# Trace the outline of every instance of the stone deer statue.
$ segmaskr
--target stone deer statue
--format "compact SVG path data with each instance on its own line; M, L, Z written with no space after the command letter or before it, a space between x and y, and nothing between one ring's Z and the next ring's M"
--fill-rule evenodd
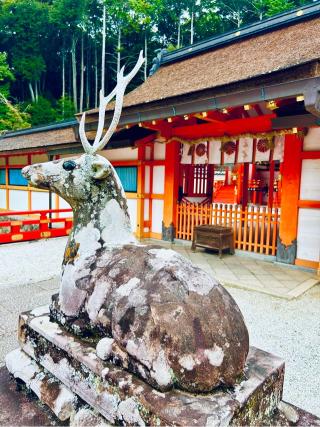
M119 122L126 87L145 61L141 53L132 71L125 77L123 68L118 74L116 88L106 97L100 92L99 122L95 139L92 146L85 135L85 113L81 119L79 132L85 153L75 160L58 160L25 167L22 173L32 186L53 191L66 200L72 207L74 220L65 251L61 275L59 294L52 299L51 318L81 338L97 342L97 355L103 359L117 364L142 378L154 387L162 391L175 387L194 392L208 392L220 385L234 385L245 364L248 351L248 334L241 312L232 297L216 280L174 251L138 243L132 234L126 199L121 183L113 167L107 159L97 154L108 143ZM106 104L115 96L114 117L107 131L103 137Z

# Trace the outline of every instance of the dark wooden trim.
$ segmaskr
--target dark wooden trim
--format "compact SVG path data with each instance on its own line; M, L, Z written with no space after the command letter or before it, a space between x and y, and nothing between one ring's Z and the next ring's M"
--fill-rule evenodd
M262 86L257 88L239 92L235 92L225 95L188 101L188 96L184 94L184 100L176 101L174 105L170 104L168 99L163 100L163 106L158 106L153 108L148 103L140 105L141 110L130 113L125 107L119 124L122 125L144 122L187 114L198 113L206 111L258 103L264 101L285 98L300 95L316 87L320 87L320 77L313 77L267 86ZM93 119L88 126L93 129L96 125L97 119ZM113 112L110 112L106 121L106 126L111 121Z
M279 129L283 129L295 127L308 127L317 125L317 119L314 115L310 114L301 114L303 115L298 115L279 117L272 119L271 118L272 124L272 129L276 130Z

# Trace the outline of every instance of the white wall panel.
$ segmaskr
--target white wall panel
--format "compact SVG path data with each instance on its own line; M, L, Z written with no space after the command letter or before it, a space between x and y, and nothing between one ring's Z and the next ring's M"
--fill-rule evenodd
M146 160L150 160L151 158L151 148L150 146L146 146L145 149L145 156Z
M300 190L300 199L305 200L315 200L320 201L320 159L306 159L302 161L301 181Z
M2 189L0 189L0 208L2 209L6 209L6 190Z
M153 169L153 182L152 193L157 194L164 194L165 174L165 166L154 166Z
M31 210L48 210L49 208L49 194L46 192L38 192L32 191L31 194Z
M18 190L10 190L9 193L9 209L12 210L21 211L28 210L28 191Z
M102 155L111 161L122 160L137 160L138 158L138 149L136 148L126 147L128 148L123 148L108 150L104 150L103 152L99 152L100 155Z
M155 143L154 146L154 159L157 160L164 160L165 158L166 148L166 144L162 143Z
M319 261L320 251L320 209L299 209L298 225L297 248L297 258L307 260L315 261Z
M70 205L66 202L63 198L59 197L59 209L71 209ZM59 213L59 217L68 217L72 216L72 213L70 212L64 212L60 214ZM53 206L54 208L54 205Z
M151 231L155 233L162 233L162 226L163 214L164 202L165 201L161 200L154 199L152 203L152 224Z
M144 199L144 219L145 221L149 220L149 210L150 200L148 199Z
M309 128L308 134L305 136L303 146L303 150L306 151L316 151L320 150L320 128L318 127L316 128Z
M145 186L144 191L145 193L149 193L150 191L150 166L146 166L145 169Z
M127 199L128 209L130 217L131 223L131 227L133 232L136 232L137 226L137 199ZM115 231L116 233L116 230Z

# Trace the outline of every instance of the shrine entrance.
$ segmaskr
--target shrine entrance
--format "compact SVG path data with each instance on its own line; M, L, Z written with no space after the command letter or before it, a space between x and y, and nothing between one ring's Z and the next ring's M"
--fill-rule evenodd
M272 140L272 145L258 139L240 138L226 143L217 141L204 141L193 146L181 145L181 161L179 175L179 192L176 221L176 237L181 239L192 240L194 227L203 224L221 225L234 228L235 248L275 256L277 247L277 239L279 230L281 195L281 177L283 141L284 137L279 137ZM246 147L250 148L244 153ZM248 160L239 162L238 160Z

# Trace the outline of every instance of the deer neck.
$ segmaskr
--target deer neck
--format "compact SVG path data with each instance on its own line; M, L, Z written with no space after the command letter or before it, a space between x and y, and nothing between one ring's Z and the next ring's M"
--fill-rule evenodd
M88 201L73 204L73 226L69 236L64 258L63 265L67 264L76 260L77 262L94 256L97 251L103 248L109 249L127 244L134 244L136 241L132 233L129 215L125 196L122 190L112 188L112 192L100 190L96 192L96 196L91 196Z

